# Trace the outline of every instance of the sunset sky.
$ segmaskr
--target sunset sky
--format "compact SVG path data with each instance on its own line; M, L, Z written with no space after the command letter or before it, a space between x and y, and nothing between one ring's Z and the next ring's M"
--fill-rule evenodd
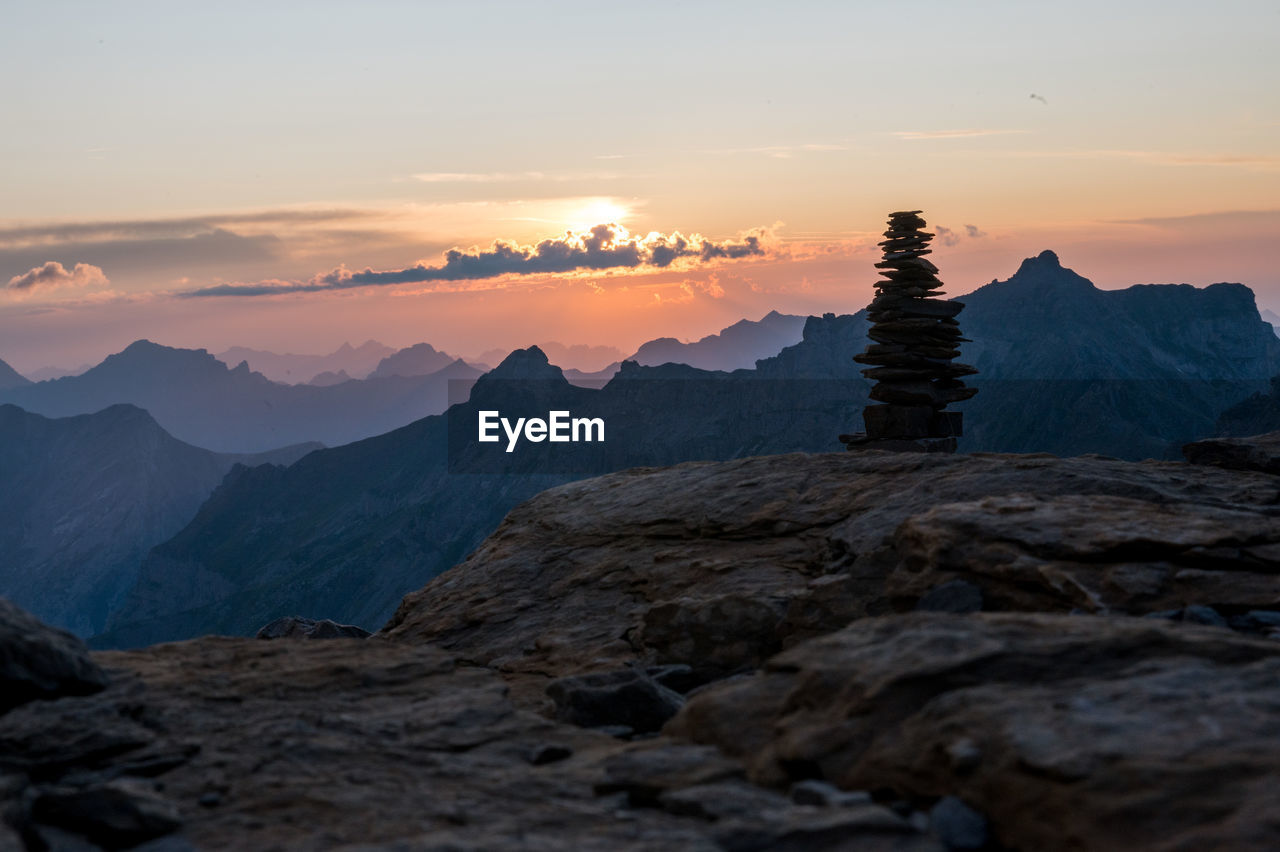
M460 356L547 339L631 348L655 335L695 338L773 309L789 313L854 312L870 300L876 242L888 211L920 208L939 236L934 257L953 295L1012 274L1022 259L1048 248L1099 286L1240 281L1255 289L1260 306L1280 312L1280 11L1276 2L882 3L260 2L250 3L10 3L0 35L0 357L20 370L93 362L139 338L215 351L235 345L314 353L373 338L397 347L425 340Z

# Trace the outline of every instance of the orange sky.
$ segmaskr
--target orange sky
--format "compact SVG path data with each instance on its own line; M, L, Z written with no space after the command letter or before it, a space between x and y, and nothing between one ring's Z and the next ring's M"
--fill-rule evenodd
M138 338L217 351L231 344L316 353L373 337L395 347L425 340L461 356L548 339L632 348L652 336L698 337L774 309L790 313L856 310L867 303L875 277L870 250L890 210L921 209L939 234L935 257L954 295L1012 273L1022 259L1048 248L1099 286L1240 281L1254 288L1261 306L1280 309L1280 9L1268 3L1083 2L1060 8L1014 3L919 3L905 22L898 6L815 2L655 4L644 13L573 2L270 7L232 2L201 11L145 1L122 8L30 4L0 36L0 75L18 83L0 90L0 107L20 130L0 140L0 357L22 370L94 362ZM496 240L525 246L609 222L637 234L694 235L727 246L756 228L769 233L761 251L740 259L685 257L664 270L651 266L438 280L326 291L313 282L357 272L439 268L448 249L490 253ZM264 284L313 290L272 295L185 298L195 289ZM909 51L884 34L910 27Z

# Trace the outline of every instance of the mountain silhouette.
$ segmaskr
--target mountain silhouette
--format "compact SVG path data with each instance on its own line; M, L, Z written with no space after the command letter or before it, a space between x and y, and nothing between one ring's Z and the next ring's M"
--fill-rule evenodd
M383 358L393 354L395 350L371 339L356 348L345 342L336 351L323 355L296 354L288 353L284 354L244 347L232 347L214 357L231 367L244 361L248 363L251 370L261 373L271 380L289 384L306 383L321 373L342 371L355 378L365 378Z
M288 469L235 470L186 528L150 553L135 588L97 642L104 645L147 643L210 631L246 633L280 615L296 612L377 627L403 594L448 568L487 534L507 510L545 487L607 470L784 452L839 450L837 435L857 425L870 387L851 358L866 345L867 318L862 313L807 318L802 341L747 370L707 371L672 362L652 368L628 361L602 390L573 387L537 347L512 353L497 369L475 381L469 401L388 434L311 455ZM1217 412L1267 386L1266 377L1280 372L1280 343L1261 321L1247 287L1163 285L1102 292L1046 253L1023 264L1015 275L968 295L960 323L973 342L964 359L984 366L978 397L965 403L968 451L1048 451L1067 455L1094 452L1130 458L1167 455L1172 444L1211 434ZM499 410L506 416L544 416L557 409L604 419L610 432L602 445L529 444L509 454L502 443L476 442L478 410Z
M0 522L0 594L51 623L85 636L101 630L108 612L132 585L143 557L151 547L179 531L234 464L291 463L320 445L303 445L257 456L221 455L183 443L166 433L147 412L130 405L115 405L93 414L51 420L10 405L0 405Z
M81 375L0 391L0 400L52 418L93 412L121 402L145 408L165 430L181 440L220 452L261 452L310 440L334 446L385 432L447 407L449 380L475 378L480 372L458 360L427 376L385 378L345 382L331 386L283 385L250 370L244 361L232 370L206 351L173 348L140 340Z
M695 342L683 343L673 338L658 338L645 343L628 359L644 366L658 366L665 363L679 363L704 369L728 371L753 368L758 360L774 356L785 347L800 341L806 318L772 311L758 321L742 320L715 334L708 335Z
M0 360L0 391L21 387L31 384L30 380L20 374L4 361Z
M412 377L431 374L445 368L458 359L434 348L429 343L420 343L397 351L382 359L368 377L375 378L394 376Z

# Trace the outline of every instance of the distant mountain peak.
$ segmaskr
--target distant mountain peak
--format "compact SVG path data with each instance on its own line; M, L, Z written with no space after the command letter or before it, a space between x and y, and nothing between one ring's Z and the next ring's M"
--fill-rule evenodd
M552 365L540 346L534 345L524 349L513 350L487 377L503 379L537 380L555 380L564 381L563 372L559 367Z

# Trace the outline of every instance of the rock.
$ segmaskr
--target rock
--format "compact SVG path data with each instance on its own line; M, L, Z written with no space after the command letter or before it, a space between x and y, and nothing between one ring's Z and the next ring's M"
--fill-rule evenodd
M1215 438L1193 442L1182 446L1183 454L1192 464L1209 465L1230 469L1252 471L1280 475L1280 432L1271 432L1266 434L1243 438Z
M791 800L797 804L825 807L837 807L853 805L869 804L871 799L870 793L858 791L853 792L841 790L829 783L815 779L805 779L792 785L790 791Z
M31 806L30 818L33 822L83 836L94 843L110 848L128 848L176 831L182 824L174 805L137 785L120 782L110 783L81 789L54 787L43 789L37 793Z
M960 578L981 588L987 610L1053 611L1066 602L1085 611L1142 613L1199 604L1230 609L1261 608L1280 600L1280 585L1274 572L1280 563L1280 521L1268 507L1231 507L1193 502L1167 503L1153 499L1076 494L1058 496L1015 494L937 506L905 520L893 536L900 563L885 587L901 608L906 608L940 584Z
M584 727L625 726L639 733L655 732L683 706L684 700L680 694L661 685L641 669L631 668L626 670L561 678L548 685L547 693L555 702L557 720Z
M921 611L964 613L981 611L983 606L982 590L974 584L961 580L951 580L929 590L916 602L915 609Z
M657 738L630 744L514 707L502 678L491 670L457 662L439 649L386 642L276 642L208 637L134 651L101 653L96 658L113 673L111 685L94 695L28 704L0 717L0 825L14 821L5 805L28 800L33 835L109 848L171 825L168 802L179 803L182 831L151 841L154 852L186 852L191 849L396 849L718 849L713 822L653 807L628 808L626 790L651 790L654 804L660 793L743 776L742 765L711 748ZM140 756L178 753L188 742L199 745L179 763L146 762ZM598 795L595 788L611 780L622 786L614 794Z
M104 688L108 682L106 674L88 657L88 649L80 640L68 633L48 626L4 599L0 597L0 714L32 700L91 694Z
M1185 622L1217 627L1228 628L1228 621L1211 607L1202 605L1189 605L1182 610L1182 620Z
M537 766L558 762L573 756L573 750L567 746L556 744L543 744L530 749L527 759L530 764Z
M701 669L711 657L720 671L759 666L772 651L844 627L856 618L910 609L932 589L958 579L982 590L984 610L1149 612L1201 603L1229 613L1280 608L1280 581L1265 542L1280 539L1280 477L1171 462L1129 462L1083 457L867 453L775 456L627 471L549 489L512 511L502 525L461 564L408 596L381 634L396 642L435 642L460 657L500 669L521 701L519 679L530 679L529 698L541 698L546 679L666 661ZM698 616L700 607L734 615L723 623Z
M987 817L994 840L1005 847L1046 850L1124 848L1141 836L1143 849L1263 848L1274 835L1274 782L1280 767L1280 643L1192 625L1133 618L1089 618L1036 614L916 614L863 619L837 633L797 645L772 659L760 675L702 689L666 728L670 734L714 745L745 762L750 779L776 785L814 774L849 790L877 787L910 799L955 796ZM955 760L973 748L981 754L978 760Z
M943 796L929 812L930 831L950 850L981 850L987 846L989 839L988 827L986 818L955 796Z
M366 638L371 635L369 631L354 625L339 624L331 620L325 619L319 621L296 616L288 616L279 618L262 627L256 634L256 639L300 638L305 639Z

